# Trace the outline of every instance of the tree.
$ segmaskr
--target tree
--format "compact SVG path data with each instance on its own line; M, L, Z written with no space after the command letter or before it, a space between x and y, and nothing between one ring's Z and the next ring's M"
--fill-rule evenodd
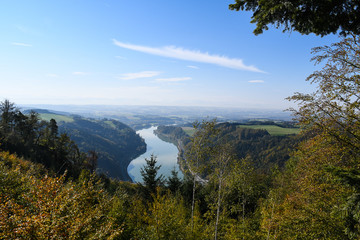
M274 179L274 185L267 199L262 205L262 227L268 239L348 239L345 233L345 220L337 212L349 193L349 189L338 183L332 175L324 170L326 166L345 166L342 158L345 151L338 144L329 142L323 135L318 135L303 142L298 146L298 150L294 153L289 165L285 172Z
M140 171L141 175L142 175L144 188L143 188L146 199L151 199L151 196L156 194L157 192L157 187L161 186L164 182L163 178L164 179L163 175L157 176L158 175L158 171L161 167L161 165L159 166L156 165L157 161L156 156L152 154L149 159L145 158L146 164Z
M212 176L217 184L217 190L216 217L214 237L215 240L218 239L218 229L219 225L220 211L222 206L224 191L224 185L229 175L229 171L233 160L234 159L231 146L228 144L223 144L217 148L216 154L212 157L211 162L211 168L213 169Z
M186 210L183 203L181 198L179 198L169 195L162 195L158 192L154 197L154 201L149 204L148 207L149 212L145 219L145 224L146 228L141 239L162 239L166 240L177 239L186 239L188 232L186 228L187 227Z
M256 179L255 170L250 161L251 159L249 157L238 160L234 165L231 172L229 182L230 188L228 192L229 197L232 202L230 211L234 214L240 214L242 221L242 226L241 224L243 240L246 236L245 232L246 230L245 223L245 216L251 211L246 208L251 204L255 204L257 200L253 198L256 193L257 188L255 183L259 184L260 180ZM249 236L247 234L247 239Z
M171 172L171 176L167 178L167 186L170 191L174 194L179 190L182 184L182 182L179 178L178 176L178 172L176 171L175 166Z
M360 168L360 94L360 36L350 35L339 43L314 49L316 64L326 61L322 69L309 76L308 80L318 85L317 90L311 94L305 94L297 93L288 99L299 103L299 108L292 110L303 129L307 137L298 147L291 160L291 171L282 175L282 179L287 178L287 182L276 187L272 190L273 196L282 196L274 201L268 201L271 205L263 208L263 217L267 216L262 223L268 237L277 237L281 239L359 239L358 223L359 204L358 189L347 182L356 178ZM342 169L334 171L330 171L325 169ZM345 212L341 209L345 209L346 214L338 214Z
M51 177L39 166L6 153L0 151L0 239L112 239L121 237L124 225L116 223L114 217L110 215L113 204L113 198L106 194L97 181L95 175L91 175L88 181L81 182L77 185L70 181L65 183L65 176L57 177Z
M339 179L340 183L351 187L354 191L347 199L346 201L340 209L340 214L346 221L346 225L345 233L352 239L357 238L360 234L360 172L358 169L350 168L345 169L333 167L328 167L326 170L331 173Z
M193 191L192 198L191 215L192 229L194 229L194 219L195 201L196 181L201 180L201 176L203 165L205 160L209 159L209 155L210 156L213 149L212 146L216 129L215 130L216 120L210 121L205 121L205 119L202 123L196 122L193 125L195 131L194 135L191 139L190 145L186 155L186 159L188 167L190 172L193 176Z
M89 150L91 151L88 151L88 155L85 161L85 164L84 164L88 170L90 170L91 173L95 172L97 166L98 156L97 152L93 150Z
M317 64L327 60L325 66L319 71L317 71L310 75L307 80L318 84L318 90L311 94L307 94L297 93L287 99L299 103L299 109L290 109L294 114L302 125L311 132L320 132L330 140L335 141L352 151L347 152L356 159L360 157L360 65L360 36L351 35L350 37L344 38L341 42L333 44L329 46L314 48L312 52L318 54L313 59Z
M13 129L14 125L14 120L15 116L18 111L18 110L15 106L15 104L6 99L3 103L2 101L0 104L0 114L1 112L0 121L0 130L2 134L7 134Z
M256 35L263 33L263 30L268 30L268 25L273 23L277 28L284 25L284 31L297 31L302 34L314 33L323 36L332 33L336 33L339 29L342 34L352 33L356 34L360 34L360 2L352 0L296 0L298 1L288 0L283 1L275 0L234 0L237 2L229 5L230 10L240 10L253 11L252 19L251 23L256 23L256 27L254 31Z
M50 136L55 137L58 135L58 128L57 123L55 119L50 119L49 127L50 129Z

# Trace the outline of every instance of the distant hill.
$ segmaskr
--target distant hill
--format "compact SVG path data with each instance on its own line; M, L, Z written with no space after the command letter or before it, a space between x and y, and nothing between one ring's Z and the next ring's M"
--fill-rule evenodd
M224 139L233 146L233 149L238 159L249 157L251 158L255 167L264 171L268 171L275 165L282 167L289 158L290 151L300 140L299 135L300 129L296 127L294 123L290 122L281 122L277 123L272 121L266 121L262 122L254 121L249 121L245 123L230 123L226 122L217 124L217 127L220 131L218 135L218 139ZM180 159L180 163L185 169L184 154L189 146L190 141L189 137L193 136L195 131L192 127L164 126L159 126L156 131L157 135L177 145L183 159Z
M132 181L127 172L127 167L131 160L143 154L146 150L146 145L143 139L130 127L118 121L106 119L98 120L86 118L75 115L55 113L47 110L33 110L39 113L41 119L49 121L50 119L54 119L57 121L59 128L59 132L64 132L68 134L75 143L79 146L80 150L85 152L94 150L98 155L98 167L97 171L107 174L110 177L122 180Z

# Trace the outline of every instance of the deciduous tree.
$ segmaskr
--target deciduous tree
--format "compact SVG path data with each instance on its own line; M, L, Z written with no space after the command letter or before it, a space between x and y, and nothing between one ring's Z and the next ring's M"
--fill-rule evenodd
M359 36L352 35L333 45L313 49L317 55L313 58L317 63L325 62L323 68L309 76L308 80L318 85L316 92L309 94L297 93L288 99L299 102L299 109L291 109L302 126L307 137L300 145L292 158L292 164L291 175L288 182L272 190L272 193L279 192L280 199L271 202L267 212L264 216L272 216L266 221L268 236L278 237L284 239L294 238L301 239L307 238L316 239L350 239L359 237L356 224L349 224L348 219L356 219L357 208L353 206L357 201L350 201L352 197L357 195L357 190L336 180L336 177L344 178L344 173L350 173L350 169L358 171L360 167L360 94L360 53ZM350 214L345 217L338 213L343 206L347 206ZM324 170L329 169L343 169L344 172Z
M232 10L244 10L253 12L251 23L256 23L255 34L261 34L264 30L268 30L268 25L272 23L276 27L284 26L284 31L297 31L303 34L316 33L314 34L323 36L332 33L336 33L339 29L342 34L352 33L360 35L360 5L359 1L347 0L303 0L299 1L287 0L283 1L273 0L235 0L235 4L230 4L229 7Z
M216 120L210 121L206 121L200 122L195 122L193 125L195 131L194 135L191 139L190 145L188 150L187 148L186 161L191 175L193 175L193 191L192 196L191 215L192 229L194 229L194 222L195 200L196 182L200 180L205 181L201 179L201 177L203 172L205 160L209 160L209 156L210 157L213 150L214 138L216 131L215 127L216 123Z

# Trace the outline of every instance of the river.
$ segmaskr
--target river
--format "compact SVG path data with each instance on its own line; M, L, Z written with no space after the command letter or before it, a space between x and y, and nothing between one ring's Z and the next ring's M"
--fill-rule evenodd
M164 175L165 179L171 175L171 171L175 168L178 173L179 178L183 177L182 173L177 162L178 150L174 144L166 142L157 137L154 133L154 130L158 127L150 127L152 128L143 129L136 132L144 139L147 146L147 150L144 154L133 160L129 163L127 170L129 175L132 179L133 182L142 182L142 178L140 170L145 164L145 158L149 159L152 153L157 157L157 164L162 166L157 173Z

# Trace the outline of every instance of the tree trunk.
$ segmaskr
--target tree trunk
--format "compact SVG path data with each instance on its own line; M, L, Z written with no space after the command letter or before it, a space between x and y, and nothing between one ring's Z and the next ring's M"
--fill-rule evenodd
M193 183L193 190L192 199L191 214L191 221L192 233L194 230L194 214L195 198L196 183L196 179L194 175L193 178L194 176Z
M217 209L216 221L215 228L215 238L213 239L217 240L217 233L219 221L220 210L221 204L221 189L222 181L222 177L220 177L219 182L218 196Z

